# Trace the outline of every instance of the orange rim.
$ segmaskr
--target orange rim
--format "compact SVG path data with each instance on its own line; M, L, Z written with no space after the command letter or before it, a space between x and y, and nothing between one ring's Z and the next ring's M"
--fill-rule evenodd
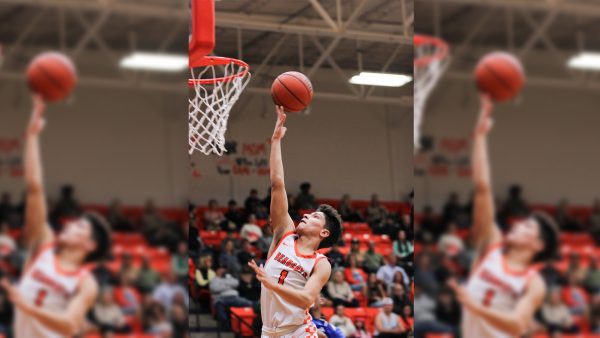
M229 82L235 79L240 77L244 77L249 71L250 67L246 62L239 60L231 58L226 57L206 56L198 63L197 68L207 67L214 66L224 66L232 63L242 67L242 70L235 74L227 76L210 79L188 79L188 87L193 87L196 85L209 85L221 82Z
M413 40L415 48L420 47L426 45L431 45L436 47L436 52L430 55L423 56L417 59L415 59L414 63L415 67L421 67L425 66L429 64L433 61L445 59L448 54L449 49L447 43L439 38L420 34L414 34Z

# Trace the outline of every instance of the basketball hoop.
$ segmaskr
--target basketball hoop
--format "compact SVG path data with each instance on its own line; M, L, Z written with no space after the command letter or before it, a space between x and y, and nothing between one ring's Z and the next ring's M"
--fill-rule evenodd
M430 36L414 34L414 46L415 50L414 67L415 84L414 93L414 138L415 152L419 147L420 131L424 108L428 97L446 69L449 62L448 53L448 45L442 40L438 38Z
M239 60L223 57L207 56L195 64L195 68L190 68L191 76L188 82L189 89L193 89L193 94L189 99L189 154L197 150L207 155L213 153L221 156L225 151L225 136L230 111L239 98L251 77L248 64Z

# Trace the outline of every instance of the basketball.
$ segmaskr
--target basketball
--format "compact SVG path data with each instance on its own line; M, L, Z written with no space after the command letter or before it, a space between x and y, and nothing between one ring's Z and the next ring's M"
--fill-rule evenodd
M32 91L41 95L47 101L52 102L62 100L70 94L74 88L77 81L77 76L75 67L70 58L63 54L58 52L46 52L37 56L32 60L27 69L27 77L29 86Z
M279 106L283 106L286 111L291 112L298 112L303 110L310 105L313 97L313 88L311 82L304 74L293 71L280 74L273 83L271 90L274 103Z
M477 86L480 91L489 95L494 101L507 101L512 99L520 93L525 81L525 77L523 67L521 63L516 57L509 53L503 52L493 52L485 56L480 60L475 69L475 75Z

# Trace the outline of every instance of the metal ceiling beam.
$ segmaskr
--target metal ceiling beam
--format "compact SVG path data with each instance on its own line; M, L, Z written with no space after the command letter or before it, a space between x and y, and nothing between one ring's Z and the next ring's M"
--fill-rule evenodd
M572 14L591 17L600 16L600 8L597 4L585 3L577 3L570 1L545 1L535 0L531 1L523 0L420 0L431 2L438 4L457 4L472 5L489 6L501 8L510 8L526 10L548 11L556 9L562 13L568 14Z
M80 77L78 80L78 85L89 87L97 87L115 89L157 91L169 93L181 93L187 91L187 86L185 82L179 83L151 82L151 81L134 82L121 79L102 78L94 77ZM412 107L413 99L410 95L398 98L386 97L378 97L360 98L356 96L347 94L319 91L314 94L315 99L358 102L365 102L396 106L408 107ZM5 80L24 82L26 81L25 74L14 72L1 72L0 79ZM271 88L249 87L245 91L249 93L272 96Z
M402 26L391 25L369 24L371 28L383 31L382 32L364 29L340 31L322 25L323 20L308 20L302 24L282 24L278 23L282 18L273 16L253 15L222 12L217 12L217 27L236 28L285 33L313 35L331 37L341 36L342 38L349 39L390 43L412 44L412 38L402 36ZM186 6L168 6L154 5L146 3L142 4L125 3L116 1L95 1L91 2L78 0L0 0L0 4L23 5L63 8L88 11L106 11L116 14L153 17L166 19L189 20L189 12Z

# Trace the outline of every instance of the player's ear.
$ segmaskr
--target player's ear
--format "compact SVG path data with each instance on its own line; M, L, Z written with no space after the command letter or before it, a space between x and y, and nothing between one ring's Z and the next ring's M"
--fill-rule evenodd
M320 233L321 236L325 238L329 237L331 234L330 230L326 228L323 228Z

